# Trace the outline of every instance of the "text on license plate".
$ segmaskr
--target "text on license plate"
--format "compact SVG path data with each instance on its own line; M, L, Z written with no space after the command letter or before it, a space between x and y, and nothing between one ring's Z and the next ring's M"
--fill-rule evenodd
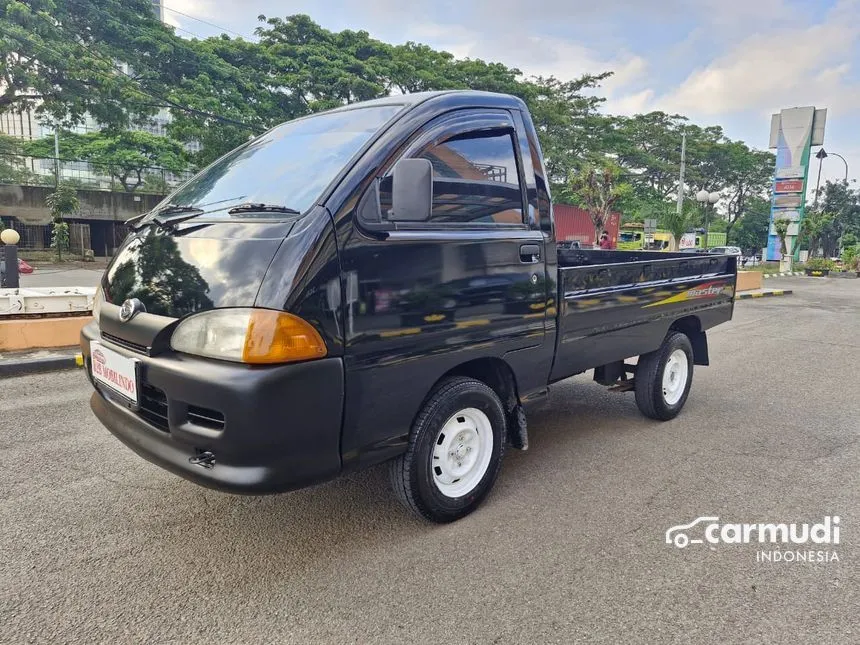
M136 359L127 358L107 348L99 342L91 341L91 354L92 374L94 379L137 404L138 399L136 365Z

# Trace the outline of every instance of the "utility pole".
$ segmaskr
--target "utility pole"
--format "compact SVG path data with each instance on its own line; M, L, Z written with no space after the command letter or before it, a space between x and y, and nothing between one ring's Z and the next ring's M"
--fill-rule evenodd
M54 143L55 165L55 176L56 186L58 189L60 182L60 170L59 147L58 124L55 124L54 133Z
M685 131L682 131L682 139L681 156L679 176L679 182L677 200L677 212L680 217L683 213L684 191L685 167L686 141L686 135ZM676 242L680 245L680 240Z

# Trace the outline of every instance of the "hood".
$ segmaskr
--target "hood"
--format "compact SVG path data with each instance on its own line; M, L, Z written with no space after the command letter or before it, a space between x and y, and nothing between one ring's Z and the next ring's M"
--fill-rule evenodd
M167 232L154 225L148 226L129 236L107 269L102 283L107 301L120 306L126 299L137 298L142 302L147 313L174 318L213 308L252 306L267 270L277 250L296 222L285 222L237 223L212 223L201 226L190 222L177 232Z

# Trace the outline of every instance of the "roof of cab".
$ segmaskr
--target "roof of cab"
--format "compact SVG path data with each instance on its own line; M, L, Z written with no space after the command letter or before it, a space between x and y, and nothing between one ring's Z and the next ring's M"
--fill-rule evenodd
M513 95L473 90L445 90L394 95L347 105L332 111L340 111L372 106L391 105L403 105L409 107L413 107L426 102L432 102L441 106L448 104L452 106L467 105L473 105L481 107L496 107L503 108L524 109L525 105L523 101Z

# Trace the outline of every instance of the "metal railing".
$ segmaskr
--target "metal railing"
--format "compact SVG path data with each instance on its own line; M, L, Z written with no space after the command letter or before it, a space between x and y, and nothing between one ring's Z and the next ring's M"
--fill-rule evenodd
M90 223L78 222L67 222L69 226L69 241L68 246L64 251L64 255L75 257L82 257L87 251L92 250L96 256L103 257L112 255L129 232L129 228L122 222L105 222ZM24 254L27 260L27 252L37 251L49 255L56 252L51 246L52 228L51 224L38 225L18 223L13 226L20 236L20 240L17 246ZM97 234L92 233L95 226L99 227ZM4 247L0 244L0 256Z
M136 171L124 176L121 170L113 166L85 160L78 160L48 157L33 157L9 153L0 153L0 184L51 187L56 185L58 176L60 182L82 189L134 193L165 194L195 174L193 170L177 172L161 167L144 167L140 169L140 179Z

